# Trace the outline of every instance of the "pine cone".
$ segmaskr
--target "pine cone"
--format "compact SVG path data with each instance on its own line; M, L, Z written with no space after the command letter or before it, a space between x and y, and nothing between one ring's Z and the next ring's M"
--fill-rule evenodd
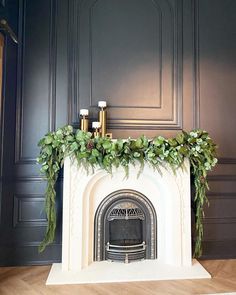
M94 144L92 140L90 140L89 142L88 140L87 146L86 146L88 150L92 150L94 148Z

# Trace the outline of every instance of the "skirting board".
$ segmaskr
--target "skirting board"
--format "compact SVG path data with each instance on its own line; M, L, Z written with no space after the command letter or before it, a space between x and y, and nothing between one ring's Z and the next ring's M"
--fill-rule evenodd
M119 282L145 281L166 280L195 279L211 278L211 276L198 261L194 259L191 267L175 267L164 264L157 260L146 260L138 262L125 264L106 261L98 262L94 262L82 270L77 272L62 272L62 263L54 263L51 269L47 280L46 285L78 284L102 283Z

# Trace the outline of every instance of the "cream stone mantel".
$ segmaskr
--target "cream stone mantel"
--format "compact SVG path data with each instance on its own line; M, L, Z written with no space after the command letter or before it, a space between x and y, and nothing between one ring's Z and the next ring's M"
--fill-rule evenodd
M128 179L126 178L123 168L114 169L112 176L104 170L97 168L89 175L83 167L78 167L76 160L68 157L64 163L63 215L62 264L54 264L50 273L47 284L108 282L125 281L194 278L209 278L210 276L197 261L192 261L191 237L190 173L189 160L185 159L183 166L174 172L167 163L164 167L160 167L160 171L154 169L145 163L143 171L137 179L138 167L130 166ZM155 208L157 219L157 259L135 262L127 264L106 261L94 262L94 219L96 211L99 205L109 194L122 189L130 189L141 193L146 196Z

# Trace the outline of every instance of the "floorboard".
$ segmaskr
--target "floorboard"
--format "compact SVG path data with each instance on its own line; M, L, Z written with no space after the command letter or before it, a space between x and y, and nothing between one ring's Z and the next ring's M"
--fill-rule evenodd
M196 280L157 281L145 282L119 283L100 284L78 285L46 286L45 283L51 266L8 267L0 267L0 295L69 295L81 295L142 295L175 294L179 295L204 294L236 292L236 260L211 260L201 261L201 264L210 272L213 277L212 279Z

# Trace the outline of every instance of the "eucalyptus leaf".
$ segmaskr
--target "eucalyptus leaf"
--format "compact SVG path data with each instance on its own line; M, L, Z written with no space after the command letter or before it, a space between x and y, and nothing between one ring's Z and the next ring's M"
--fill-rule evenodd
M176 137L176 141L180 144L183 144L184 142L184 134L183 133L179 133Z
M46 152L44 153L48 153L46 154L50 156L52 154L52 150L53 150L52 146L48 145L49 146L46 146L44 150Z
M161 136L157 136L159 137L154 138L153 143L155 146L160 146L164 143L165 139L165 138Z
M102 145L105 150L106 148L106 150L111 148L111 143L109 141L105 141Z
M142 146L142 140L143 139L139 138L135 141L133 141L136 148L141 148Z
M123 141L120 139L119 138L116 142L117 147L119 151L121 151L123 147Z
M45 138L44 143L47 144L47 145L52 143L53 139L54 138L50 135L47 135Z
M101 154L97 151L99 150L94 149L92 151L92 155L95 157L97 157Z

